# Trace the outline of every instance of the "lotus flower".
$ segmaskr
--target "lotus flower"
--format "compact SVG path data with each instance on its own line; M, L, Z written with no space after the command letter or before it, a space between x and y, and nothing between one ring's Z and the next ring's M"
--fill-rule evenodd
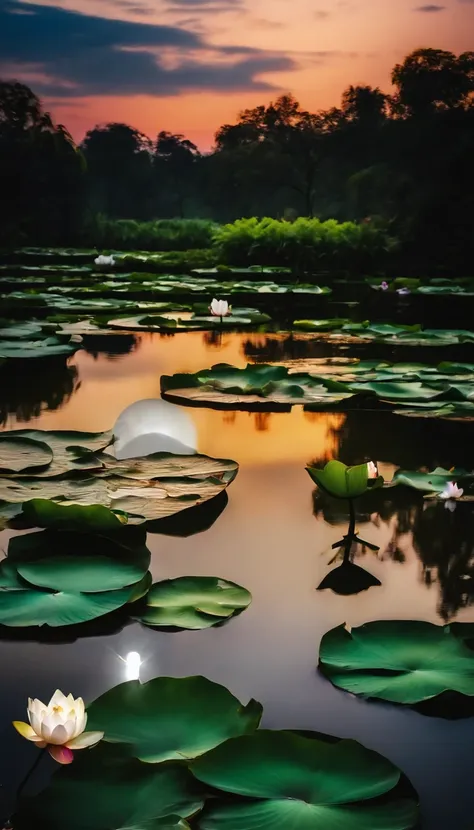
M231 314L232 309L228 302L224 300L218 300L214 298L209 309L212 315L218 317L222 318L227 316Z
M108 266L113 267L115 264L114 256L110 255L111 256L103 255L99 255L94 261L95 265L100 266Z
M389 286L389 284L385 281L383 281L380 286L380 288L383 292L384 291L388 290Z
M399 289L397 289L397 294L402 295L408 295L411 293L409 289L407 287L403 287Z
M71 694L67 697L57 689L47 706L38 699L28 699L28 715L29 723L14 721L13 725L20 735L35 743L38 748L47 748L51 756L60 764L70 764L73 760L73 750L78 750L94 746L103 738L104 732L85 732L87 716L82 698L75 699Z
M461 498L464 492L462 488L459 488L455 482L448 482L445 488L439 495L440 498L448 500Z
M378 469L376 463L369 461L367 464L368 478L371 479L376 479L378 476Z

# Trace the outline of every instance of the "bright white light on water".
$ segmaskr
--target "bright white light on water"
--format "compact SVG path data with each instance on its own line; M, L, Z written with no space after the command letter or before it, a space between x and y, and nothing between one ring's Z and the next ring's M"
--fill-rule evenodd
M129 652L125 658L125 672L127 680L138 680L140 675L140 667L142 663L141 658L139 653L135 652Z
M197 431L191 416L183 410L165 401L157 399L150 399L136 402L124 410L118 418L113 430L115 438L115 456L120 459L145 456L157 452L170 452L178 454L191 454L196 452L197 442Z

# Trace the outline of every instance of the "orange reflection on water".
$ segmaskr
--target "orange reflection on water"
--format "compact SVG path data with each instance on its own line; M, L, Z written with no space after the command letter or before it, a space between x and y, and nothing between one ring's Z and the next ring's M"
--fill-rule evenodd
M7 429L22 427L59 430L101 431L112 428L121 412L135 401L151 398L160 398L160 375L181 372L194 372L224 361L243 368L250 361L245 354L245 343L264 347L266 335L252 334L228 334L218 335L214 332L190 332L166 337L155 334L139 334L137 347L127 355L112 360L103 354L95 356L81 349L69 362L78 369L79 383L72 397L57 411L43 411L38 417L25 421L13 415L8 420ZM291 412L282 414L214 411L209 409L186 408L186 412L197 427L199 451L215 456L236 458L241 463L270 464L289 461L306 463L309 458L327 459L337 452L338 445L337 434L346 419L344 414L304 413L301 407L295 407Z

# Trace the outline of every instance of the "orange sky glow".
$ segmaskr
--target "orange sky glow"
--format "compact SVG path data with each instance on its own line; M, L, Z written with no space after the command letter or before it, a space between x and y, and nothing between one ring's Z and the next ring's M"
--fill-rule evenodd
M114 54L123 49L124 60L148 52L163 70L184 68L177 88L166 89L166 80L156 92L144 76L141 92L139 71L134 79L133 89L126 89L121 78L107 80L110 53L103 49L102 63L97 48L83 51L82 62L92 58L97 77L103 75L105 88L71 96L67 90L75 85L67 79L67 62L59 63L53 81L66 83L58 95L47 92L52 70L36 56L29 64L24 53L9 52L10 59L0 64L1 76L16 76L37 90L56 120L65 124L78 141L89 128L111 121L127 122L153 138L162 129L183 133L205 151L212 146L215 130L224 123L232 123L241 109L268 102L284 92L292 92L305 108L315 111L339 104L342 91L351 83L369 83L390 92L390 72L393 66L415 48L427 46L461 52L474 48L474 0L445 0L423 5L423 0L41 0L0 0L17 24L45 11L62 9L102 20L99 25L121 21L136 27L169 27L189 34L200 42L196 45L122 46L119 38L113 45ZM202 84L192 81L193 70L205 64L207 75ZM249 61L253 65L244 73L236 66L234 86L232 80L234 62ZM51 68L54 55L54 43L46 56ZM220 68L228 73L225 85L219 80ZM61 22L55 35L61 39ZM45 93L40 88L46 82Z

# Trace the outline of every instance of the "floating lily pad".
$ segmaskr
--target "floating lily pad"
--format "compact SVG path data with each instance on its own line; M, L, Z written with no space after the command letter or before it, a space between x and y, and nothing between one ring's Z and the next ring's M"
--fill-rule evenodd
M134 756L148 763L158 763L163 761L191 759L203 754L228 738L253 732L258 726L262 712L262 706L252 699L245 707L225 688L202 677L171 678L167 677L158 677L146 683L131 681L118 685L93 702L88 709L88 729L105 731L105 740L114 743L126 744Z
M49 337L43 340L26 341L21 339L9 340L4 340L0 342L0 359L24 359L52 357L62 355L70 355L77 351L81 346L77 343L65 343L55 337Z
M268 409L280 408L289 409L296 404L319 406L323 409L336 405L353 396L348 387L344 384L322 376L315 378L307 374L290 374L286 367L262 364L256 365L248 364L244 370L227 364L217 364L210 369L192 374L162 375L161 380L162 395L166 400L200 406L219 406L225 408L252 408L264 406Z
M134 522L159 519L204 502L218 495L232 482L239 470L236 462L196 454L187 456L159 453L141 458L120 461L104 452L90 453L81 448L69 448L69 452L76 452L76 457L86 462L84 472L60 477L0 476L0 500L6 503L24 505L25 518L42 527L53 527L56 521L68 522L66 512L72 507L71 520L78 520L78 506L102 505ZM88 471L87 462L92 467ZM62 509L64 518L59 515Z
M441 695L445 692L455 692L468 697L474 696L474 653L465 646L461 638L452 634L448 628L417 621L376 621L348 631L342 625L327 633L322 639L320 651L320 668L335 686L355 694L402 704L415 704Z
M399 798L396 789L401 776L399 770L386 759L351 740L328 742L317 736L312 738L285 731L259 731L252 735L231 739L192 763L191 768L194 775L206 784L234 795L232 799L219 797L210 801L199 820L200 830L248 830L255 827L264 830L279 830L290 827L294 830L307 830L318 827L331 830L409 830L417 824L417 806L415 801Z
M47 827L51 830L151 830L188 830L189 826L183 817L191 816L202 808L204 800L198 783L184 767L173 764L161 765L144 764L121 753L117 747L113 748L102 743L90 751L78 753L71 765L58 770L45 790L33 798L22 799L18 813L14 818L14 827L23 830L35 827Z
M251 603L251 594L245 589L234 583L213 577L183 577L155 583L146 597L146 607L133 618L149 626L156 627L172 627L184 629L202 629L211 627L231 618L235 614L244 610Z
M472 481L474 478L474 473L469 473L465 470L461 468L454 468L450 471L440 467L429 473L415 471L397 470L394 475L392 481L392 485L404 485L425 493L439 493L443 492L449 482L453 481L457 482Z
M20 577L35 586L56 591L94 593L123 588L139 582L147 573L150 562L150 554L145 545L131 547L126 547L103 536L70 532L45 531L11 538L6 564L14 564ZM2 570L4 563L0 563L0 579Z
M36 440L23 434L13 433L1 433L0 438L0 474L25 473L40 472L48 467L53 459L53 452L44 440Z
M13 627L23 627L47 625L53 627L65 626L85 622L109 613L139 598L141 592L138 588L139 583L120 590L90 593L68 592L55 592L37 589L11 590L0 590L0 624ZM149 587L149 580L147 576L142 581L144 586Z
M211 316L205 312L201 315L195 314L187 319L178 317L176 318L156 315L138 316L108 321L108 327L115 329L122 329L142 331L168 331L183 332L195 330L206 330L224 327L231 328L248 327L254 325L260 325L270 321L270 317L255 309L239 308L234 308L231 315L222 318Z
M94 457L93 453L104 449L110 445L113 437L111 432L91 433L72 431L15 430L0 434L0 472L1 476L8 469L26 476L31 475L33 468L35 477L56 477L72 471L83 471L89 469L99 469L104 465ZM48 457L49 461L39 463L40 445L43 459ZM2 460L10 456L9 468ZM28 457L32 463L26 464ZM34 462L38 458L38 465Z

